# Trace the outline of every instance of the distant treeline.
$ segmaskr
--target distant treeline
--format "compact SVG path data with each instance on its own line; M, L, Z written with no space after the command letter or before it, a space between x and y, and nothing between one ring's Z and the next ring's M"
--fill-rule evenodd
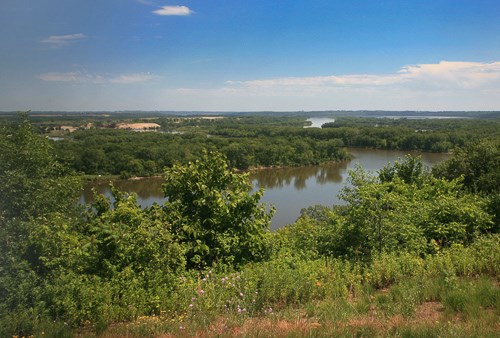
M335 122L326 124L321 128L302 128L306 123L304 118L266 117L229 117L217 119L205 119L200 117L182 118L162 118L153 120L162 126L162 131L158 133L137 133L129 131L110 129L97 129L81 130L66 134L64 140L55 142L55 148L60 160L79 172L90 174L112 174L126 176L150 176L161 172L164 167L170 167L175 163L186 163L199 158L204 150L216 150L226 155L231 166L240 169L255 167L308 165L331 161L346 160L349 156L346 147L356 147L399 150L417 150L431 152L447 152L470 141L481 139L497 139L500 135L500 119L400 119L378 118L337 118Z
M348 154L341 140L336 139L320 140L308 137L286 136L279 137L263 136L248 138L231 138L207 135L203 133L170 134L164 133L137 133L121 130L95 130L76 131L72 134L71 139L55 142L55 146L60 160L68 164L77 171L89 174L119 174L125 177L129 175L146 176L157 174L165 167L170 167L175 163L186 163L200 158L204 150L218 150L226 155L231 166L235 168L243 169L262 166L288 166L314 164L322 162L343 160L347 158Z
M388 111L382 110L336 110L314 111L211 111L144 111L138 110L136 111L30 111L30 117L33 121L38 118L68 118L72 119L91 118L108 118L111 116L124 119L131 118L189 117L210 116L243 117L298 117L302 118L315 117L386 117L391 116L396 117L433 117L437 116L448 117L491 118L500 118L500 111L400 111L392 110ZM4 111L0 113L0 117L16 117L18 112L14 111Z

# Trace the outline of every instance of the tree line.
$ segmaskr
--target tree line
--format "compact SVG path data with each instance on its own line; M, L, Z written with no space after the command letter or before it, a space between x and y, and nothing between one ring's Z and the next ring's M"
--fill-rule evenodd
M499 122L495 119L431 119L425 120L366 118L339 118L333 123L326 124L321 128L303 128L305 119L281 117L257 117L227 117L218 119L188 118L160 118L155 121L162 126L162 133L137 133L125 130L105 129L81 130L65 135L64 140L53 143L59 160L78 172L89 174L112 174L124 177L137 176L148 176L161 173L163 167L170 167L175 163L187 163L200 157L204 150L214 150L225 154L231 167L241 169L256 167L308 165L331 161L341 161L349 158L347 147L352 147L437 152L447 152L456 147L461 147L470 141L484 139L495 139L499 137Z

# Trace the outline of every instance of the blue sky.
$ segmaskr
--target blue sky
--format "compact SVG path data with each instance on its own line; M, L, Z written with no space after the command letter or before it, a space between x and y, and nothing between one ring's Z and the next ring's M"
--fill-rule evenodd
M319 0L209 0L187 1L122 0L1 0L0 5L0 110L189 110L205 111L316 110L500 110L500 1L496 0L372 0L327 1Z

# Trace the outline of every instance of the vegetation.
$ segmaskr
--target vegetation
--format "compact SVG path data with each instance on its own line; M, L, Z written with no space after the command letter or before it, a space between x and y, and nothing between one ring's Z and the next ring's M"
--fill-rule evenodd
M430 119L424 120L359 117L336 117L335 122L326 124L321 128L302 128L307 124L305 116L219 116L215 118L199 117L167 117L159 115L153 118L149 115L142 119L132 114L127 120L123 114L115 116L68 116L60 117L49 122L37 119L38 128L62 139L53 143L60 160L75 171L89 175L121 175L124 179L133 176L148 176L160 174L164 167L171 167L176 163L185 164L200 158L204 151L216 151L225 154L231 168L246 169L256 167L310 165L324 162L344 160L349 157L347 147L357 147L402 150L418 150L432 152L447 152L456 147L463 147L468 141L489 139L494 140L500 137L499 119ZM161 125L161 131L140 133L113 128L122 122L154 122ZM52 129L64 123L79 129L71 133Z
M304 211L296 223L272 233L268 230L272 212L259 202L263 191L250 194L246 176L232 170L230 160L219 152L206 152L191 162L173 164L164 170L166 204L141 209L134 196L113 189L114 203L99 195L93 204L83 209L75 205L79 181L57 156L51 141L37 134L22 114L17 122L3 124L0 133L0 187L2 191L0 208L0 336L92 336L104 333L109 337L178 335L277 336L302 335L333 336L498 336L500 309L500 237L498 233L498 141L484 139L455 151L451 159L431 172L424 171L419 158L408 157L370 177L361 167L351 173L351 185L341 193L346 205L333 208L312 207ZM477 164L489 166L475 170Z

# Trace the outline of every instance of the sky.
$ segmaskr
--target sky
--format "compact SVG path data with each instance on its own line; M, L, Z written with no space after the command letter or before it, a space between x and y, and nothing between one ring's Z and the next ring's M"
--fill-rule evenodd
M500 0L195 0L191 1L129 0L0 0L0 111L34 110L39 111L107 111L130 110L208 111L416 110L500 110Z

